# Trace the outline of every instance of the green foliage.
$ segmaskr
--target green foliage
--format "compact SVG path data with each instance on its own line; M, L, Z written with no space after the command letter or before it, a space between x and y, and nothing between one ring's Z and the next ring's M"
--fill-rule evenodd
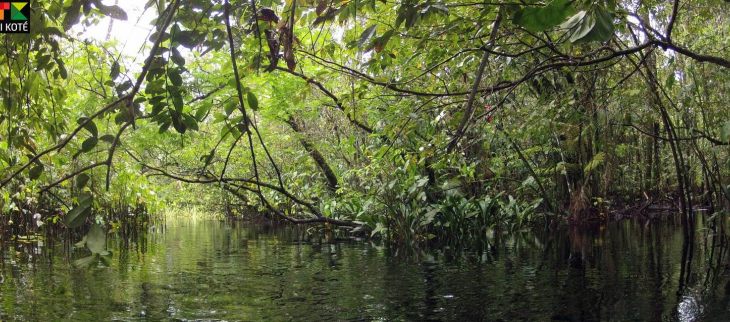
M584 169L584 173L586 176L588 175L600 165L604 162L605 154L604 152L599 152L587 163Z
M723 123L720 133L720 137L723 142L730 142L730 121L725 121L727 122Z
M567 29L570 36L569 41L577 44L593 42L604 42L610 39L614 32L614 19L611 13L600 7L597 7L589 12L584 11L580 11L563 24L561 26L562 29Z
M568 0L554 0L542 7L534 6L528 6L517 11L514 15L514 23L523 27L528 30L535 32L545 31L554 27L561 23L570 15L574 12L572 1Z
M254 12L248 3L233 1L229 11L219 2L150 2L145 9L158 15L146 44L145 57L121 52L121 43L79 39L76 23L86 28L106 28L99 18L128 19L126 12L95 0L38 3L32 33L8 35L0 60L0 101L0 178L4 219L26 217L38 210L48 223L61 218L68 227L78 229L89 220L107 228L144 227L162 206L206 208L242 217L264 212L270 217L317 221L327 218L363 225L355 230L404 242L436 240L456 241L463 236L480 236L490 229L518 229L543 221L565 221L580 209L580 220L593 218L615 199L674 191L683 177L688 185L726 187L730 169L721 165L729 158L730 116L724 106L727 74L723 50L728 47L726 17L713 14L722 3L683 7L673 26L671 42L664 39L673 11L665 2L650 1L635 5L610 1L528 1L517 3L347 1L286 4L275 1L259 2L269 11ZM486 68L476 89L476 72L483 63ZM720 191L695 197L721 199ZM464 137L453 138L463 123ZM231 42L225 21L230 14ZM459 141L451 154L445 147ZM639 23L650 22L654 32Z
M93 208L93 196L88 193L83 193L77 197L77 202L76 206L67 213L65 218L65 222L66 226L70 228L74 228L79 226L85 223Z

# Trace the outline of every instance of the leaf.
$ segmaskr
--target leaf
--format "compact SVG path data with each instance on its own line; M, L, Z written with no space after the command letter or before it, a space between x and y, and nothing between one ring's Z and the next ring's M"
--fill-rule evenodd
M187 114L183 114L182 122L184 123L186 127L196 131L200 128L198 128L198 123L195 118Z
M93 224L86 236L86 245L93 254L99 254L103 252L106 248L106 238L105 234L103 230L99 224Z
M229 101L224 107L224 109L227 115L230 115L236 108L236 102L234 101Z
M84 152L88 152L92 150L97 144L98 143L98 139L95 137L90 137L83 142L82 145L81 151Z
M181 67L185 65L185 60L182 56L179 51L176 47L173 47L172 50L172 56L171 58L173 62L177 65Z
M259 12L257 19L260 21L267 21L277 23L279 22L279 18L274 11L268 8L260 7Z
M98 135L98 129L94 122L90 121L83 127L93 135L91 136L97 137ZM82 117L78 119L77 118L77 123L80 125L87 121L87 117Z
M381 223L377 223L375 228L371 233L371 237L375 236L376 234L381 233L385 231L387 231L387 227L383 226Z
M82 173L76 177L76 187L77 189L81 189L85 187L88 182L90 178L90 176L84 173Z
M74 267L79 268L85 268L94 263L97 258L97 254L93 254L93 255L76 260L72 263Z
M176 86L181 86L183 82L182 77L179 70L175 69L170 69L168 73L168 77L171 83Z
M162 101L153 105L150 115L155 116L159 114L166 106L167 108L167 103L163 101Z
M98 129L96 125L93 121L91 121L87 123L84 128L88 131L95 137L99 136L98 135Z
M184 106L183 100L181 95L179 94L176 95L172 97L173 104L177 113L182 113Z
M158 131L158 134L161 134L165 132L169 129L169 127L171 124L171 122L164 122L160 127Z
M108 251L103 251L103 252L99 254L99 258L100 258L103 265L107 267L108 267L111 265L112 253Z
M319 16L313 21L312 26L316 27L318 25L324 22L329 20L333 20L336 16L339 10L331 8L328 8L324 14Z
M721 139L721 141L726 142L730 142L730 121L727 121L722 125L720 133Z
M86 220L88 216L91 212L91 207L93 203L93 195L86 193L84 193L78 196L78 204L70 211L66 215L64 219L65 225L69 228L74 228L79 226L83 224Z
M584 169L584 173L586 176L588 175L595 169L604 161L605 153L603 152L599 152L592 158L590 162L587 163Z
M172 40L177 42L181 45L189 49L191 49L197 45L197 41L195 41L192 37L191 33L188 31L180 31L182 32L175 33L172 38Z
M594 22L593 26L588 33L587 33L582 37L572 42L576 43L603 42L610 40L614 32L615 28L613 21L613 16L608 12L600 7L597 7L595 11L592 13L591 17Z
M145 88L145 93L150 94L161 94L165 93L164 84L164 78L163 80L162 78L155 81L148 83L146 87ZM162 97L162 95L158 95L157 97Z
M200 108L198 108L195 114L195 118L198 122L203 121L203 119L208 113L212 105L210 102L204 102Z
M74 247L79 248L81 248L85 246L86 245L86 241L87 237L85 236L84 236L81 241L75 244L74 243Z
M611 13L600 7L597 7L590 15L585 11L580 11L561 25L561 29L569 29L569 41L576 44L594 42L592 41L603 42L609 40L613 34L615 27L613 23L613 17Z
M132 85L131 81L128 80L118 85L116 88L117 93L121 94L132 87Z
M114 142L115 138L115 136L111 134L107 134L99 138L101 140L110 143L110 144Z
M555 0L543 7L528 6L520 10L514 15L513 22L516 24L521 26L530 31L536 32L545 31L558 25L574 12L574 9L571 3L571 0Z
M120 73L120 66L117 60L112 65L110 75L111 79L116 79Z
M446 15L448 16L450 11L449 11L448 7L444 5L439 3L436 3L431 5L429 11L435 11L440 14Z
M586 16L587 12L585 11L580 11L572 17L567 21L561 25L561 29L569 29L569 42L574 43L583 37L590 32L595 24L595 21L590 15Z
M249 92L247 94L247 101L249 108L250 108L255 111L257 111L259 107L258 105L258 101L256 97L253 93Z
M220 135L220 140L222 140L228 136L231 132L231 129L229 125L228 124L224 124L221 128Z
M97 2L98 10L103 14L117 20L122 20L126 21L128 18L126 12L120 7L116 5L109 6L99 5L99 2Z
M63 21L63 26L65 31L69 30L69 29L79 21L81 7L83 2L79 0L73 0L68 8L64 10L66 14L65 15Z
M361 35L357 43L358 47L362 49L365 45L367 45L371 38L375 35L377 27L377 23L367 28Z
M56 62L58 67L59 74L62 79L67 79L68 77L68 73L64 63L63 60L59 59L55 59Z
M29 179L34 180L40 177L44 169L44 166L42 165L37 165L29 170Z
M560 29L571 29L573 28L581 22L585 16L587 12L585 10L581 10L572 16L566 21L559 26Z
M183 134L186 132L187 128L181 121L180 116L177 112L173 111L170 111L173 127L179 132L177 133Z
M437 214L439 213L441 209L439 208L434 208L429 211L423 216L422 223L424 225L428 225L432 222L436 215Z
M388 42L392 36L394 32L392 29L387 31L382 35L374 40L372 46L373 44L373 48L378 54L382 49ZM367 48L370 49L372 48Z

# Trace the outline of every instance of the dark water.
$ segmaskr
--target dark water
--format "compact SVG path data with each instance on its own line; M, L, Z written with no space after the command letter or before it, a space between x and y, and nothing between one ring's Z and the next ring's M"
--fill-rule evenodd
M361 241L339 241L324 234L308 234L306 229L270 230L238 226L218 221L167 221L165 232L151 233L136 244L110 236L109 247L115 252L111 266L94 265L87 269L74 269L70 262L89 254L63 244L3 243L0 276L0 321L177 321L196 320L259 321L650 321L730 321L730 291L726 247L707 230L701 230L692 248L684 245L681 229L670 223L644 223L628 220L592 228L567 228L559 231L490 236L479 246L462 250L396 249Z

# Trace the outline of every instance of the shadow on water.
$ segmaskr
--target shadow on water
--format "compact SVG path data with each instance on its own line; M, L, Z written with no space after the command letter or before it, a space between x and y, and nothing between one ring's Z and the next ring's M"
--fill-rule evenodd
M682 231L673 220L649 223L631 219L592 227L567 227L558 231L491 234L475 245L452 248L396 248L375 243L337 238L327 233L310 233L306 227L287 228L253 227L218 221L169 220L163 229L122 239L111 235L108 244L114 255L111 267L72 268L71 261L89 255L69 243L27 242L3 243L0 255L0 320L49 321L154 320L303 321L370 321L374 320L413 321L713 321L726 319L730 303L727 241L700 227L696 243L684 243Z

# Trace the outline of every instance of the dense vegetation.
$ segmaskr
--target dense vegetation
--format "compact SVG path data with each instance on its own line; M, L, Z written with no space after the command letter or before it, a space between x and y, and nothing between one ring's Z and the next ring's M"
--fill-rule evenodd
M687 237L695 208L708 208L718 224L726 223L730 198L730 110L727 106L730 36L730 5L725 1L600 1L540 0L477 2L466 1L308 0L212 1L202 0L149 0L145 9L156 13L146 46L135 56L122 54L123 44L79 39L80 27L101 28L100 18L128 19L122 8L95 0L33 1L30 34L5 34L0 49L0 186L2 213L0 229L6 236L63 224L68 228L91 227L87 242L92 252L103 254L103 228L143 227L161 207L197 205L242 217L260 216L297 223L323 223L347 227L403 242L473 238L492 228L513 229L536 223L582 222L633 213L654 203L675 208L682 216Z

